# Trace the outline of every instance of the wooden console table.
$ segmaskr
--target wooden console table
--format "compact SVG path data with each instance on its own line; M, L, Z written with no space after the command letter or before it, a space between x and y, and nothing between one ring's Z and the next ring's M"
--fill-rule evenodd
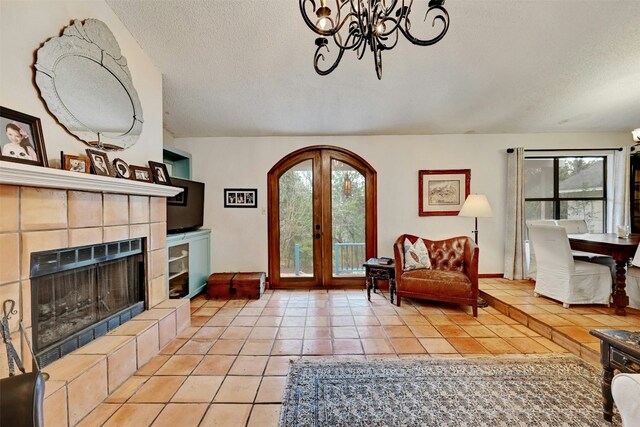
M393 303L393 300L396 289L395 280L395 263L393 260L388 264L381 264L377 258L370 258L362 265L365 267L366 275L367 296L369 301L371 300L371 291L373 288L374 294L376 289L376 280L385 280L389 281L389 286L390 302Z
M603 416L605 420L611 422L613 415L613 399L611 389L611 384L615 370L626 373L640 373L640 332L632 332L621 330L591 330L590 334L600 339L601 343L602 383L601 381L603 400Z
M615 313L619 315L626 315L625 307L628 305L629 299L625 291L626 283L626 267L629 259L633 257L640 242L640 234L632 234L625 238L619 238L615 233L605 233L597 234L587 233L585 234L572 234L568 236L571 249L576 250L590 252L612 256L616 263L616 278L612 295L613 303L615 307Z

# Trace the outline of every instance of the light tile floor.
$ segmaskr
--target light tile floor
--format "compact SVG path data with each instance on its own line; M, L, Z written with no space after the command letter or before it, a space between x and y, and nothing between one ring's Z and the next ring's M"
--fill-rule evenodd
M481 279L480 284L480 289L487 299L498 311L507 315L566 348L573 353L594 364L598 365L600 356L600 340L588 333L593 329L622 329L632 331L640 331L640 311L635 309L627 308L627 316L620 316L615 314L615 308L602 305L571 305L568 309L563 307L561 303L542 296L534 297L534 290L535 282L529 281L513 281L505 279Z
M478 318L472 318L469 308L404 298L402 307L391 305L382 295L373 295L371 303L367 301L365 292L358 290L312 291L269 291L259 300L208 301L202 294L192 300L191 326L180 335L82 421L81 426L240 426L274 426L278 424L281 403L290 361L300 358L345 358L358 359L424 357L512 356L547 353L566 353L565 349L493 308L480 309Z

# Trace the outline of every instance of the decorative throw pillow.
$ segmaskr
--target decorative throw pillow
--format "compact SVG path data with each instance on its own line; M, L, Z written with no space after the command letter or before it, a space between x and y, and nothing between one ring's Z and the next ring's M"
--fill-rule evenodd
M410 239L405 238L404 243L404 251L405 257L404 270L427 269L432 268L428 251L422 239L418 238L414 244L411 244Z

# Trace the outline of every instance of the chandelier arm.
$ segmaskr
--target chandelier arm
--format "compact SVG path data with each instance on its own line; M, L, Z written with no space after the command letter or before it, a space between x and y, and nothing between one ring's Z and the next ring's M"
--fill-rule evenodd
M382 33L378 33L379 36L386 36L390 35L398 30L401 26L402 21L399 19L394 18L386 16L381 22L386 26L386 22L390 20L393 24L390 29L386 30Z
M372 47L374 59L374 63L378 80L381 80L382 76L382 49L377 44L377 39L373 38L375 39L372 39Z
M363 43L364 39L364 38L355 34L351 33L347 38L346 42L345 44L339 43L336 40L334 35L334 41L339 48L346 50L355 50ZM349 40L353 40L351 44L349 44Z
M337 57L332 65L326 70L322 70L319 66L319 60L325 61L325 56L321 51L324 47L328 52L328 48L326 45L318 46L314 55L314 68L316 72L320 75L324 76L330 74L339 64L342 58L344 52L344 48L339 48L339 52Z
M391 50L397 45L399 38L397 30L394 34L384 37L378 37L378 43L381 48L381 50ZM389 45L385 43L390 37L391 36L395 36L393 43Z
M337 46L343 49L348 50L354 50L362 41L362 36L357 32L355 27L349 30L349 34L344 44L342 41L342 37L338 31L333 35L333 39ZM352 14L349 14L340 26L341 28L348 18ZM349 39L353 39L353 44L349 44Z
M441 21L443 25L442 31L433 38L425 40L417 38L411 34L407 24L409 22L408 17L405 17L405 26L400 26L399 29L406 38L413 44L421 46L429 46L435 44L443 38L449 27L449 16L447 11L440 6L433 6L427 10L425 17L425 21L431 11L441 12L432 19L432 27L434 27L437 21Z
M393 0L392 4L385 9L383 8L385 17L386 16L389 16L396 7L398 2L398 0ZM402 4L404 5L404 0L402 0Z

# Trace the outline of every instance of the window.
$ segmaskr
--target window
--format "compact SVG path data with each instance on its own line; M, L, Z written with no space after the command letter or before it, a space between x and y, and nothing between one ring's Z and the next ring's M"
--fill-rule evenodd
M606 156L599 156L559 157L530 157L525 159L525 220L556 219L584 219L587 223L590 233L601 233L605 231L606 209Z

